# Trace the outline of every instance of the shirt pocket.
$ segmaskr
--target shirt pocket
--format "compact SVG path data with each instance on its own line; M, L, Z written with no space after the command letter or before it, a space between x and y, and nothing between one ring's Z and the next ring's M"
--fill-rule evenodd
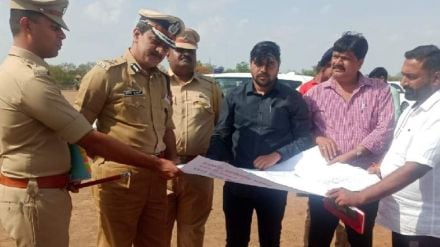
M267 115L271 118L266 120L268 121L265 121L269 128L279 130L289 130L291 126L290 125L290 115L288 109L287 111L288 107L289 106L281 104L280 106L274 106L270 105L269 110L269 115Z
M211 103L209 99L205 97L200 96L189 100L191 101L188 102L191 116L192 117L196 119L206 119L206 117L211 117L214 113Z
M123 120L125 121L137 123L146 123L148 118L147 98L144 96L126 96L122 98L122 104L121 111Z

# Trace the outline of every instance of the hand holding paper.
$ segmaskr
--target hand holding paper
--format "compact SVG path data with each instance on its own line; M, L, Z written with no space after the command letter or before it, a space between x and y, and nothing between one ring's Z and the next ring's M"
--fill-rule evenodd
M342 188L337 188L335 189L331 189L331 190L327 192L327 196L335 201L335 203L339 206L359 206L364 204L365 203L362 197L361 193L357 192L350 191L346 189Z
M365 222L365 213L358 209L359 208L344 206L337 206L333 200L328 198L324 198L324 207L330 212L336 216L353 229L360 234L363 234L364 230Z

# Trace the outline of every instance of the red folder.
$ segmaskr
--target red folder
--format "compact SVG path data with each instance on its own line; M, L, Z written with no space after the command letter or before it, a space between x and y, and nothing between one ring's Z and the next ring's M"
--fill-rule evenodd
M344 224L349 226L353 229L360 234L363 234L364 230L365 220L365 216L364 212L355 207L341 206L336 205L336 204L333 200L328 198L324 198L324 206L326 209L344 222Z

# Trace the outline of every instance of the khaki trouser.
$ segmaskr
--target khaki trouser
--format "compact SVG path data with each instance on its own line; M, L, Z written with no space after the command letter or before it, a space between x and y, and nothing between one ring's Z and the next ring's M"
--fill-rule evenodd
M202 247L203 245L205 229L205 224L212 208L213 192L213 179L197 175L183 174L182 175L168 183L168 228L168 241L170 244L174 221L177 221L177 247Z
M69 246L69 226L72 207L70 196L66 189L39 189L35 180L30 180L27 189L16 188L0 185L0 221L2 225L11 238L15 240L18 247L65 247Z
M92 176L97 179L123 173L128 171L132 171L132 176L128 181L123 179L116 181L101 184L94 187L92 191L98 210L98 247L130 247L132 246L155 247L167 246L166 235L167 197L166 196L166 180L160 178L158 173L146 169L107 162L104 164L92 166Z

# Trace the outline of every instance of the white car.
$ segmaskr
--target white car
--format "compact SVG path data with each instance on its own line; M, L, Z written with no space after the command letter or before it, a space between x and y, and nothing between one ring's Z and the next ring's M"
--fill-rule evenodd
M217 74L207 74L205 75L214 78L221 88L225 96L232 90L236 87L246 82L251 82L252 78L250 73L219 73ZM303 83L313 78L309 76L297 75L293 72L290 72L286 74L278 74L278 81L286 85L295 90Z
M405 97L405 91L403 87L401 86L399 81L389 81L389 83L392 87L396 89L399 94L400 102L401 113L403 110L414 102L415 101L407 100Z
M302 85L303 84L313 79L313 76L301 75L299 75L294 72L289 72L287 73L283 73L278 75L278 77L279 79L288 80L300 81ZM299 87L298 85L297 90Z

